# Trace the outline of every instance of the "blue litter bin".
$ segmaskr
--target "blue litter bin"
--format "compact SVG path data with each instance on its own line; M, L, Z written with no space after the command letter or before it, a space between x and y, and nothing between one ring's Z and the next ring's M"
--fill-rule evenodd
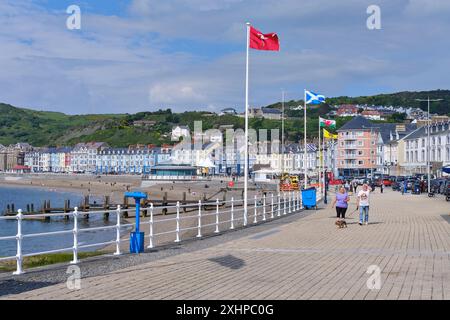
M135 232L131 232L130 237L130 253L140 253L144 252L144 240L145 236L144 232L140 232L140 205L141 199L147 199L147 195L145 193L137 192L127 192L124 197L130 197L135 199L136 205L136 225Z
M313 208L317 209L317 205L316 188L314 187L313 187L306 189L302 189L302 200L303 206L305 209L309 209Z

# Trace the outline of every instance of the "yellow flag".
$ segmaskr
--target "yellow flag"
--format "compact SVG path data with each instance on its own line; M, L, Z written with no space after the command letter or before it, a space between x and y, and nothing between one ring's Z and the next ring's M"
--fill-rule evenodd
M323 129L323 134L324 138L331 139L338 139L338 135L336 134L332 134L325 129Z

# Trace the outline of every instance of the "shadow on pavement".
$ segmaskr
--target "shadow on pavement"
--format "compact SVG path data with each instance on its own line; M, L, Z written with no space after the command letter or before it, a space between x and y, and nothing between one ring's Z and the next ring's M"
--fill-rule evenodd
M0 297L2 296L14 294L19 294L25 292L50 286L57 284L56 282L41 282L31 281L33 282L25 281L20 281L12 279L7 280L0 282Z
M227 255L225 256L208 259L210 261L217 263L222 266L225 267L235 270L239 269L245 266L245 261L232 255Z

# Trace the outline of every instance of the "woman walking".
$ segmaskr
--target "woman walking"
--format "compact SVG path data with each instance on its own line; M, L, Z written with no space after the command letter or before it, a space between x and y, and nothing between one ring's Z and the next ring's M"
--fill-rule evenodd
M336 193L336 196L334 201L333 202L332 207L336 206L337 220L337 222L341 221L345 221L345 215L348 207L348 203L350 200L346 188L343 186L341 186L338 193Z

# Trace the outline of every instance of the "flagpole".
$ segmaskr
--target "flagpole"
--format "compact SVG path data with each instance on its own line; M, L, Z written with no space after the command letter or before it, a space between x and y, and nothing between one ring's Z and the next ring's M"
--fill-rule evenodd
M304 184L305 190L307 187L307 144L307 138L306 127L307 123L306 118L306 88L304 91Z
M319 142L318 146L319 152L319 164L318 177L319 189L321 186L321 169L322 161L321 144L321 134L320 119L320 115L319 117ZM321 194L322 194L322 189L320 190Z
M285 170L284 167L285 164L284 153L285 148L284 147L284 106L285 94L283 89L282 94L282 148L281 146L282 156L281 160L282 162L281 172L282 176Z
M322 145L322 154L322 168L321 166L322 172L322 179L323 187L322 192L324 196L325 193L326 182L325 171L325 157L324 159L325 151L325 139L323 136ZM327 151L328 153L328 148Z
M248 159L249 161L248 155L248 119L249 113L248 115L249 103L249 58L250 36L250 24L251 23L247 22L247 36L246 59L246 71L245 106L245 150L244 157L245 161L244 166L244 226L248 225L247 224L247 215L248 193L248 170L249 172L248 163Z

